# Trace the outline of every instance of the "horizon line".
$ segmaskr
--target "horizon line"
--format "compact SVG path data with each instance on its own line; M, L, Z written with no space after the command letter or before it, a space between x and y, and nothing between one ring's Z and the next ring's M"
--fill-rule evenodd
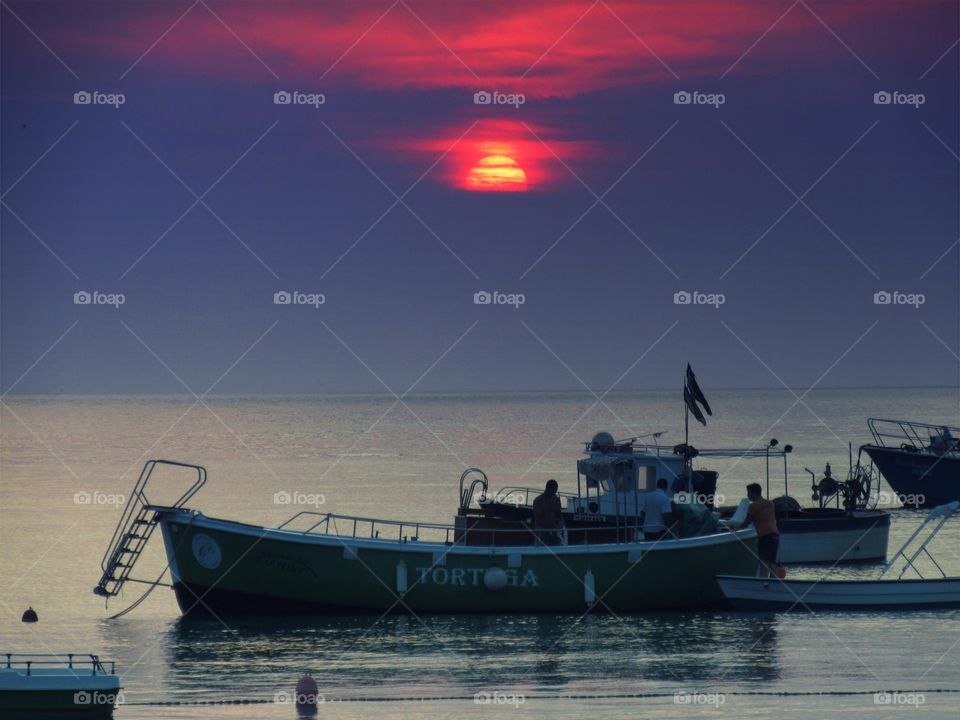
M399 397L460 396L489 396L546 394L551 395L580 395L593 396L595 392L587 389L553 389L449 390L419 391L403 394ZM200 397L215 398L299 398L322 397L395 397L392 393L383 391L346 391L279 393L267 392L213 393ZM62 393L19 393L13 392L5 397L19 399L86 398L196 398L192 394L184 392L156 393ZM960 390L960 386L931 384L927 385L875 385L825 386L813 388L808 392L825 391L874 390L926 390L937 389ZM714 387L706 392L780 391L809 390L802 386L790 387L782 386L748 386ZM679 391L677 387L620 388L600 391L601 396Z

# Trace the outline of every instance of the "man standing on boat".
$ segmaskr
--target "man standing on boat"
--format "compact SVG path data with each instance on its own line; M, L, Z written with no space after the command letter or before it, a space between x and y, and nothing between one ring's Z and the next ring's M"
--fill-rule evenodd
M764 569L770 578L776 574L776 567L779 544L779 533L776 521L775 507L773 502L762 497L762 486L757 483L752 483L746 487L750 503L747 513L747 519L741 524L740 529L752 523L758 533L758 554L762 565L758 570Z
M672 501L667 491L668 482L664 477L657 480L657 488L644 496L643 513L644 517L643 526L644 539L648 541L659 540L669 535L669 529L673 524Z
M558 484L555 479L551 479L546 483L544 492L535 498L533 503L534 523L537 538L542 545L557 545L561 543L560 530L562 526L562 511L561 502L558 493Z

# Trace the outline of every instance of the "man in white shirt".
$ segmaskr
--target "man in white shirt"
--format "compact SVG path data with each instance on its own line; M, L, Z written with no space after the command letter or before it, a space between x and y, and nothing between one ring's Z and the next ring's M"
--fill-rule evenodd
M671 499L667 493L668 481L664 478L660 478L657 482L657 489L646 494L644 498L644 514L643 531L645 540L650 541L659 540L667 536L674 521L673 516Z

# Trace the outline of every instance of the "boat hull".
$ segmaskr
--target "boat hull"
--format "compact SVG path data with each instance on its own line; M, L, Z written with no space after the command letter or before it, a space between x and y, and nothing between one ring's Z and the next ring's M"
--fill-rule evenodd
M34 720L45 717L54 717L58 719L78 717L110 717L115 704L121 701L120 682L116 675L108 674L91 675L89 671L76 667L69 670L34 667L29 675L22 669L0 668L0 717L7 718L28 717Z
M424 613L638 611L697 607L720 603L723 598L713 578L716 573L750 574L756 571L756 534L751 530L660 542L560 547L476 547L412 541L406 542L276 530L209 518L186 511L163 512L160 522L178 601L184 614L242 614L404 612Z
M851 515L843 514L836 517L817 517L814 511L806 511L810 517L794 517L777 519L780 535L779 562L784 563L831 563L873 562L886 560L888 547L890 514L882 511L854 511Z
M953 455L941 456L926 452L917 452L895 448L867 445L863 449L867 453L889 485L905 504L914 507L930 507L943 504L960 499L960 458Z
M73 718L109 718L113 716L114 700L93 703L82 705L77 703L76 696L85 693L91 697L98 691L91 689L87 690L19 691L13 690L0 690L0 715L7 720L42 720L46 718L50 720L65 720Z
M783 610L812 608L858 610L868 610L888 608L915 608L960 607L960 578L932 579L847 581L843 580L785 580L717 575L717 583L730 606L738 610Z

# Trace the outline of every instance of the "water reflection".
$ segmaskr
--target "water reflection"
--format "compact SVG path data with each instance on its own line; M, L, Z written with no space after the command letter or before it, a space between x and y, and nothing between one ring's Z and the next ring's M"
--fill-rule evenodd
M522 689L528 692L644 692L657 689L776 680L781 677L777 616L717 613L662 613L630 616L595 615L437 616L291 616L280 618L227 618L227 627L214 619L181 618L171 623L161 639L170 692L179 697L212 692L225 697L262 698L290 689L303 672L312 672L323 693L331 696L435 694L467 694L492 687Z

